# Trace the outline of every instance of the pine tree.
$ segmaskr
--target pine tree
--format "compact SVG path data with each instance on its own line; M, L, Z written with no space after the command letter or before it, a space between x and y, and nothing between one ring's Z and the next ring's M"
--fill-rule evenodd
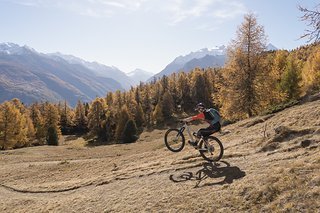
M121 141L122 140L121 138L125 125L130 118L129 115L128 110L126 106L123 106L119 112L118 123L117 121L117 126L115 134L115 137L117 141Z
M73 119L74 115L73 112L67 104L67 103L66 99L63 104L59 104L60 118L60 126L62 134L70 134L73 130L74 122L73 124Z
M58 144L58 135L57 130L54 126L50 126L48 129L47 137L46 140L48 145L52 145L57 146Z
M145 123L145 116L143 111L142 108L141 104L138 104L136 108L136 109L135 113L134 118L137 128L139 128L141 131L141 129Z
M174 110L174 101L171 95L168 91L166 91L163 96L161 105L166 107L162 107L162 114L164 119L166 119L171 118Z
M85 113L85 106L79 99L78 101L75 109L74 124L77 132L82 134L87 132L88 130L88 119Z
M190 85L189 80L187 76L184 72L180 72L178 78L178 84L179 96L181 101L180 105L181 105L183 111L191 111L194 107L193 103L192 102Z
M151 119L152 115L151 117L152 109L151 102L149 94L149 85L146 85L144 90L143 92L142 101L141 108L142 106L142 111L143 111L145 115L145 119L144 119L147 125L147 126L151 124Z
M296 99L300 96L300 86L299 86L301 79L299 71L297 66L293 60L294 59L289 59L291 60L288 60L286 68L284 73L283 74L280 84L282 90L286 93L287 99L287 100L291 100Z
M126 122L122 135L122 139L123 143L130 143L134 142L138 139L137 132L137 128L135 122L131 119Z

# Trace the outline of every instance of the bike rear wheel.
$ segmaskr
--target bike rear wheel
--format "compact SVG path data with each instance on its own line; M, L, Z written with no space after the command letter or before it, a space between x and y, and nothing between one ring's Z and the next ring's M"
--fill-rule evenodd
M215 137L211 136L207 137L202 140L201 141L199 145L199 151L202 157L206 160L211 162L218 161L222 158L224 150L223 146L219 139Z
M169 129L165 134L164 140L165 142L166 147L171 151L173 152L177 152L181 151L184 147L185 143L185 139L183 134L177 129Z

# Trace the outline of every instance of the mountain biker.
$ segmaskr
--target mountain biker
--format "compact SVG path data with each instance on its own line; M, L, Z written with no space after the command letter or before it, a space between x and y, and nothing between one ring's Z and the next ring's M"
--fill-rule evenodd
M221 123L221 117L218 111L212 108L206 109L204 104L202 103L198 103L196 106L196 110L200 113L197 115L193 116L183 119L184 122L189 122L195 120L203 119L210 124L209 127L199 129L196 135L198 137L202 137L200 136L206 137L212 134L221 130L221 126L220 121ZM197 141L189 141L189 144L196 147L197 145Z

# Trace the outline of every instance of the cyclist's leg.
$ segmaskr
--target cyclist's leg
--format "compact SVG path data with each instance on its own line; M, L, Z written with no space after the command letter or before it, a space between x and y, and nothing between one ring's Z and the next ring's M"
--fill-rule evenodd
M212 134L216 132L219 132L221 129L221 124L218 122L212 125L211 126L212 132L213 130Z
M209 126L210 127L204 128L202 128L198 130L197 135L199 137L204 136L202 137L207 137L216 132L220 131L221 127L220 123L218 122L214 124Z
M211 125L209 127L200 129L198 130L197 135L198 137L202 137L200 136L206 137L212 134L214 130Z

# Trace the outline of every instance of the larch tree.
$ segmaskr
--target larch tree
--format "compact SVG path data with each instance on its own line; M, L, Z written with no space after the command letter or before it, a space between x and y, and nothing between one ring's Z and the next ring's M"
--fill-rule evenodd
M222 93L223 102L222 112L225 116L234 119L248 117L250 117L254 115L259 107L259 93L262 89L263 86L257 80L258 75L262 73L262 52L266 50L266 38L263 27L257 23L257 18L252 14L248 14L244 16L244 21L238 29L237 32L237 38L231 42L228 48L228 60L226 66L226 68L223 73L224 80L224 84L221 91Z
M122 134L124 129L127 122L130 118L130 116L127 108L124 104L119 112L118 120L116 129L115 133L115 137L117 141L121 141L122 139Z
M163 107L162 102L159 102L156 106L153 112L152 116L153 124L159 125L163 124L164 120L163 111Z
M190 108L193 107L192 105L191 88L189 80L186 74L187 73L181 72L178 75L178 80L177 84L179 96L179 100L181 100L181 102L180 104L183 111L190 111Z
M75 109L74 124L76 129L78 133L83 133L87 132L88 128L88 119L85 113L85 106L79 99L78 101Z
M169 91L166 91L163 95L161 102L162 102L162 106L165 106L163 107L162 108L162 114L165 120L166 119L171 118L174 111L174 101L172 96Z
M305 65L303 68L302 73L302 77L304 88L304 90L308 93L312 93L310 92L316 91L320 89L320 46L318 46L310 55L307 60Z
M35 131L35 137L39 144L43 144L45 139L46 134L44 124L44 119L40 111L40 107L39 104L35 103L31 105L29 109L29 117L31 118Z
M92 135L97 135L97 136L101 135L101 132L103 132L103 121L106 120L107 114L107 104L106 104L104 99L102 98L97 98L92 102L88 115L88 127Z
M193 105L191 106L195 106L197 103L201 102L205 104L206 106L210 106L211 105L210 96L211 98L210 89L210 83L208 82L206 82L206 80L204 76L204 71L203 71L199 69L195 69L192 73L191 78L191 87L192 89L191 94L192 92Z
M51 132L58 134L57 135L58 138L61 133L59 123L60 122L60 118L58 108L56 105L49 103L45 103L44 106L44 126L46 135L46 139L48 143L48 137ZM50 137L52 136L51 134Z
M136 125L139 130L142 130L142 128L145 123L145 115L142 108L141 104L139 104L136 106L135 115L134 113L134 118Z
M20 110L15 107L15 105L10 102L6 102L1 105L0 116L0 149L6 149L11 147L12 148L17 144L23 144L26 142L27 138L27 131L25 131L25 123L26 125L25 117L21 114Z
M61 132L64 134L68 134L68 133L72 132L73 127L74 125L73 120L74 114L72 110L68 105L66 100L61 104L60 102L59 105L60 123Z

